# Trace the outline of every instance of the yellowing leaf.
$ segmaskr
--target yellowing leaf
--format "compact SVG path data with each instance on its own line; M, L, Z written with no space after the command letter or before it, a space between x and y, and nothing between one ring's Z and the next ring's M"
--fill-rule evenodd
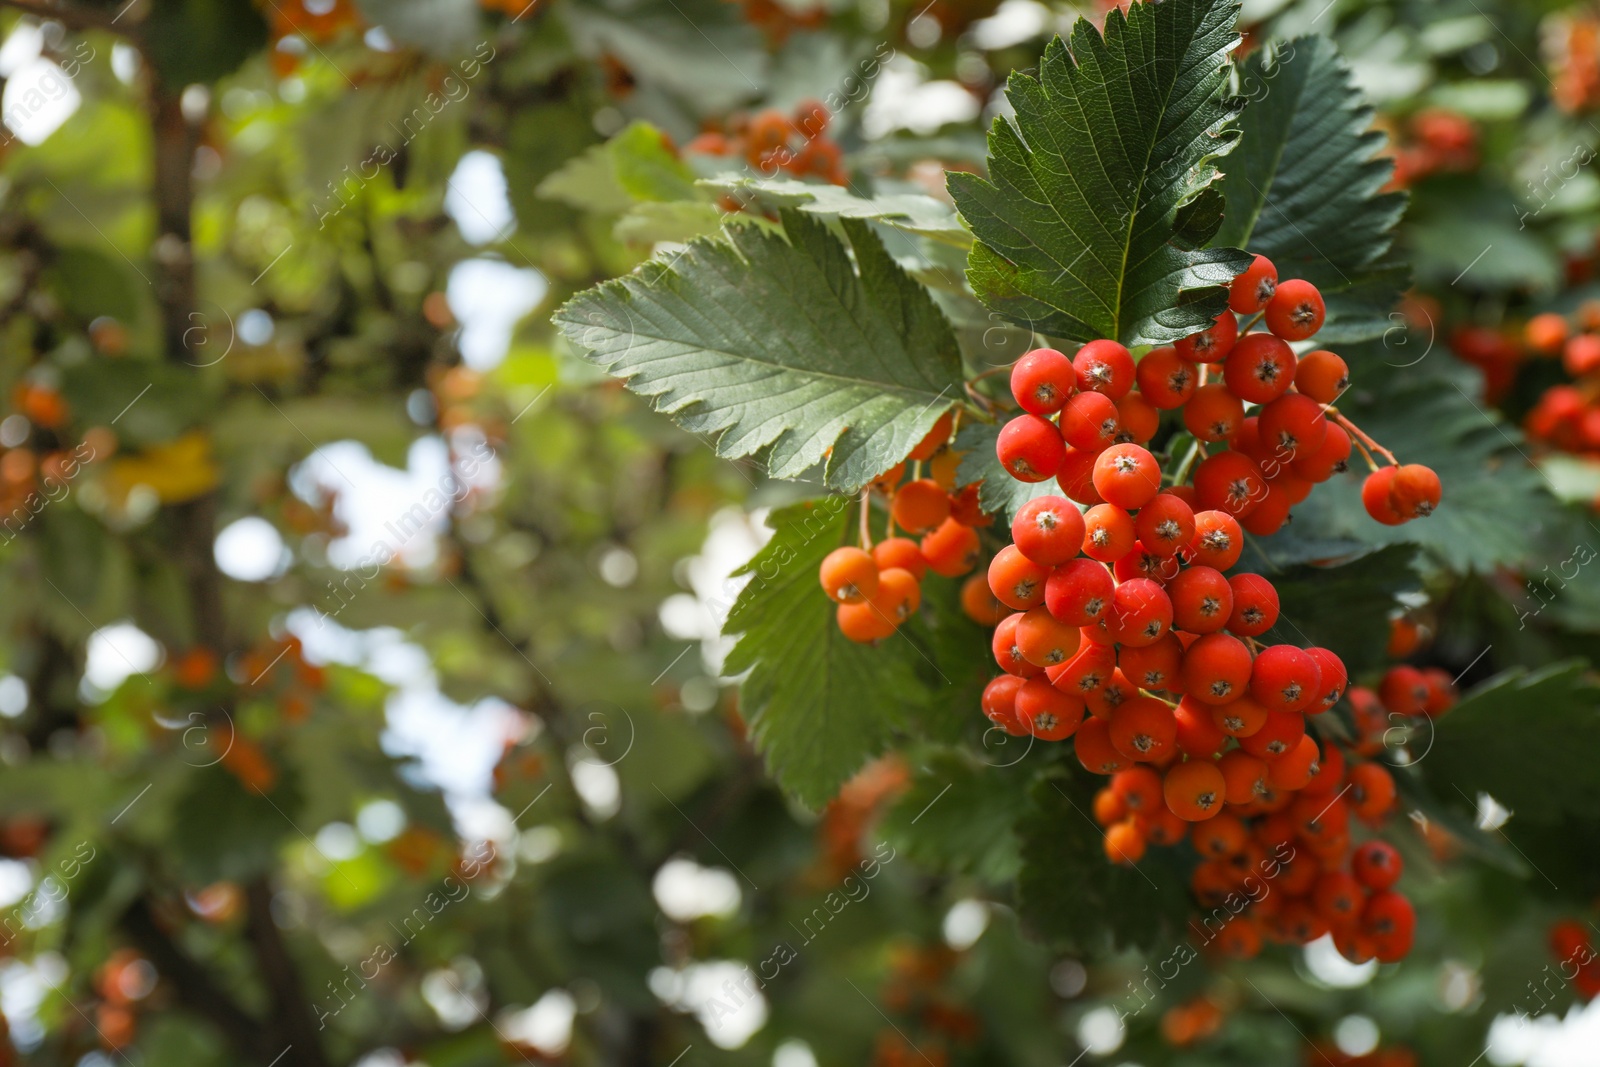
M216 487L220 480L220 470L213 460L210 437L202 431L193 431L167 443L151 447L136 455L119 457L111 461L105 481L106 492L120 505L138 485L148 486L163 504L181 503L203 495Z

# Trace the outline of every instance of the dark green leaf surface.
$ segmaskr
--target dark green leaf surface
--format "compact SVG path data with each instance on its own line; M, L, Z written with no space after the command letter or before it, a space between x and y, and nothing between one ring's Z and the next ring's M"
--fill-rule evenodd
M1396 594L1419 587L1420 580L1412 567L1415 548L1395 544L1336 567L1305 565L1282 572L1262 568L1280 596L1280 616L1277 625L1260 639L1270 643L1289 643L1300 647L1321 646L1335 650L1352 674L1383 665L1388 641L1387 615L1396 605Z
M1352 82L1350 71L1329 39L1306 35L1250 55L1240 68L1243 93L1250 101L1241 118L1242 142L1223 164L1227 213L1217 240L1270 258L1283 278L1302 277L1317 285L1328 305L1328 319L1317 339L1325 343L1380 337L1391 324L1389 314L1409 280L1407 270L1388 259L1394 228L1406 208L1406 194L1380 192L1394 171L1391 160L1376 157L1386 138L1372 127L1372 112Z
M855 510L840 497L783 508L769 517L776 534L740 573L751 576L728 615L723 632L739 637L725 664L728 674L749 673L741 685L742 709L754 741L777 781L809 807L821 807L867 759L884 751L896 730L906 723L906 710L923 702L927 693L915 670L920 653L904 635L896 634L875 646L858 645L845 638L834 621L835 608L818 586L817 570L824 555L847 542Z
M1047 47L1036 76L1013 72L1006 89L1016 119L996 119L989 136L989 178L952 172L948 187L978 242L969 258L968 279L985 304L1012 321L1044 333L1082 341L1111 336L1129 344L1170 342L1205 326L1225 305L1224 285L1249 262L1237 249L1205 249L1222 218L1222 200L1215 160L1235 147L1237 105L1227 99L1227 55L1237 43L1238 4L1224 0L1170 0L1107 13L1105 35L1084 19L1077 23L1068 46L1058 37Z
M974 761L964 753L938 752L916 769L911 787L884 819L883 832L889 840L920 864L953 873L972 874L997 884L1015 876L1019 862L1015 823L1028 810L1027 769L1020 766L1002 767Z
M727 230L728 241L700 240L671 262L651 261L634 273L582 293L556 312L555 322L572 342L686 429L715 436L718 455L735 458L762 453L774 477L795 478L825 462L827 485L850 492L901 460L961 394L959 357L953 331L927 293L895 264L864 222L845 221L860 273L853 269L845 247L821 222L789 209L782 214L786 238L743 226Z

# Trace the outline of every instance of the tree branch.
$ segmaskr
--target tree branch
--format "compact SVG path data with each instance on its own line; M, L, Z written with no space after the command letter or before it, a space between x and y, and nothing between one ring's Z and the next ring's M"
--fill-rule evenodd
M272 888L264 875L251 880L244 886L247 914L247 932L262 976L265 980L271 996L272 1031L292 1053L284 1058L282 1067L328 1067L329 1063L321 1046L318 1023L309 997L304 990L297 967L282 937L272 912Z

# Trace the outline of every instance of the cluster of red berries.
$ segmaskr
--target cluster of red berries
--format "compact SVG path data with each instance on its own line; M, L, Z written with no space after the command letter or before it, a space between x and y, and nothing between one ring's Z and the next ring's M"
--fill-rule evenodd
M954 418L946 412L904 461L874 480L871 489L886 498L891 535L873 545L867 532L864 501L862 547L842 547L831 552L821 563L819 579L827 595L836 602L838 627L851 640L864 643L885 639L917 611L921 603L921 583L928 571L950 579L967 575L977 567L981 557L977 530L993 521L979 506L977 484L956 488L956 472L963 454L949 446ZM982 578L975 578L962 591L963 608L977 621L993 624L999 614ZM894 535L895 527L921 539ZM907 464L914 464L907 479Z
M1590 927L1576 920L1562 920L1553 925L1549 934L1549 944L1561 970L1561 976L1570 982L1577 993L1585 1000L1591 1000L1600 994L1600 958L1597 954L1591 938Z
M1388 188L1407 188L1435 173L1467 172L1476 169L1479 163L1478 130L1467 117L1448 109L1431 108L1415 113L1405 124L1394 131L1395 153L1395 169Z
M831 116L827 107L815 99L801 102L790 117L775 109L767 109L750 116L736 115L730 119L725 130L706 130L685 145L685 151L705 155L742 157L749 166L770 177L781 171L795 178L813 177L835 185L848 185L840 144L825 135Z
M1252 956L1265 938L1300 944L1329 932L1350 959L1399 959L1411 945L1415 913L1394 886L1400 855L1380 840L1351 847L1351 815L1377 825L1395 804L1395 782L1378 762L1347 763L1338 746L1308 734L1307 720L1333 709L1345 693L1347 668L1332 650L1258 642L1279 621L1279 595L1269 580L1255 573L1224 574L1240 560L1245 532L1265 535L1278 530L1314 485L1341 470L1356 440L1390 455L1330 406L1348 383L1344 360L1327 351L1297 359L1287 342L1308 340L1323 323L1323 301L1305 281L1278 282L1273 264L1259 257L1233 284L1229 310L1208 330L1135 359L1116 341L1090 341L1072 359L1050 348L1029 352L1012 368L1011 393L1024 412L1001 429L996 454L1007 471L1024 482L1055 478L1064 494L1035 498L1017 511L1007 545L987 568L990 590L1011 613L994 629L993 652L1003 671L984 691L983 712L1002 730L1047 741L1072 740L1083 767L1112 779L1094 805L1112 862L1136 863L1149 844L1173 845L1188 837L1201 856L1191 887L1203 906L1220 906L1266 876L1270 891L1228 916L1214 941L1224 955ZM1146 447L1169 409L1179 409L1201 459L1187 483L1188 460L1168 482ZM1438 502L1437 477L1428 485L1389 466L1382 518L1426 516ZM1260 313L1270 332L1241 334L1235 316ZM1207 365L1221 362L1221 382L1205 384Z
M1525 418L1524 427L1530 437L1565 452L1600 456L1600 322L1595 322L1597 308L1580 308L1576 324L1558 313L1543 313L1530 319L1524 329L1524 342L1533 353L1547 357L1559 355L1564 369L1573 380L1547 389Z

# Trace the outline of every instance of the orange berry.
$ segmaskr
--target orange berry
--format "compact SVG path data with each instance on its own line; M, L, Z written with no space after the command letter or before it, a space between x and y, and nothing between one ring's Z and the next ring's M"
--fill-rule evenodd
M871 555L859 548L846 546L836 549L828 554L822 562L819 573L821 585L829 597L839 604L860 604L871 598L878 590L879 570Z

